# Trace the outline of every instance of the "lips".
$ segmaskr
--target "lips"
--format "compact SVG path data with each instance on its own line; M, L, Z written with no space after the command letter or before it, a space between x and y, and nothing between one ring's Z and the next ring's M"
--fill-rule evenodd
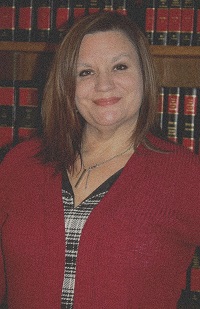
M108 98L103 98L92 101L97 105L100 106L106 106L113 105L117 103L118 103L121 98L119 97L112 97Z

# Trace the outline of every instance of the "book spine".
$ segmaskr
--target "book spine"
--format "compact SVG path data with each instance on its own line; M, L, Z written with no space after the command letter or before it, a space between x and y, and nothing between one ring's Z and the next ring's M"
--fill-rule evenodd
M165 89L164 87L160 87L160 89L158 99L158 112L157 110L158 116L159 125L162 131L163 129L164 131L164 117L165 101Z
M195 45L200 46L200 1L196 1L195 16Z
M168 45L174 45L179 46L180 44L180 40L181 24L182 6L182 0L171 0L169 10L169 17L168 36Z
M58 0L60 1L56 1L55 14L54 36L54 41L58 41L61 39L62 39L63 34L70 25L72 22L72 13L71 0L66 1L62 0Z
M180 45L186 46L190 46L193 45L194 29L194 0L183 0L182 12L181 25L181 38Z
M73 5L73 21L78 18L83 16L86 15L86 6L87 8L86 1L84 0L74 0Z
M52 38L53 24L54 4L54 0L42 0L44 1L37 0L36 5L36 26L35 33L34 37L35 41L41 41L45 42L46 41L50 41Z
M114 2L114 10L118 13L124 15L128 16L126 15L128 15L127 0L118 0L118 2L116 2L116 6Z
M145 30L146 36L150 44L153 45L155 42L155 37L154 39L155 31L155 23L156 11L155 4L156 6L155 0L152 0L148 1L145 14Z
M98 13L96 12L98 12L102 9L101 4L99 0L89 0L88 3L88 14Z
M13 144L15 140L15 88L13 84L13 81L0 81L0 147L4 147L8 144Z
M182 144L189 149L194 152L196 147L195 146L196 137L195 136L196 130L196 126L197 106L197 89L195 88L184 88L184 94L183 103L184 107L183 128L183 133Z
M17 135L18 141L28 138L37 132L37 130L40 124L39 121L40 121L39 110L39 92L38 85L37 85L32 81L17 81L16 84L17 91L16 114L16 121Z
M15 30L16 16L16 11L15 0L11 0L9 1L0 1L0 41L13 41L14 39Z
M106 11L110 11L114 10L113 1L115 0L105 0L103 1L104 9L102 10Z
M135 21L141 30L145 33L145 22L146 8L146 4L148 1L147 2L144 0L135 0L133 1L127 1L128 15L129 17ZM151 3L151 0L150 1Z
M169 1L165 0L157 0L156 9L156 27L155 40L155 44L160 45L167 45L168 28L169 16Z
M177 143L178 142L179 134L178 122L179 118L180 98L180 87L170 87L168 91L167 110L167 135L168 139L172 141Z
M36 19L35 21L36 14L35 5L35 1L33 0L19 0L19 1L15 3L17 4L16 9L16 33L15 37L16 41L29 41L29 42L33 40L34 33L34 29L36 25Z

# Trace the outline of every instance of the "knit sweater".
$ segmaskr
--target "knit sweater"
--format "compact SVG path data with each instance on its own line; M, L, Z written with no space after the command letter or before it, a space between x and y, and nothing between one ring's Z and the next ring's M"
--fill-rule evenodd
M175 309L180 293L179 279L185 271L192 257L195 246L200 244L200 207L199 203L200 167L198 158L182 147L176 146L151 136L151 141L157 146L170 152L161 153L146 149L141 145L128 161L121 174L109 191L92 212L83 228L78 251L75 290L74 309ZM65 259L65 237L64 218L61 189L61 174L55 175L53 167L49 165L42 165L33 155L39 150L40 142L33 140L19 145L8 154L0 168L0 198L1 202L0 215L1 239L0 270L0 300L7 294L8 309L60 309Z

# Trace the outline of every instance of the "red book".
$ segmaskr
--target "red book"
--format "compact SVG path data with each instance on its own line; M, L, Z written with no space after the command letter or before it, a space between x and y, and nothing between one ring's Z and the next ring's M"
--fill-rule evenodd
M182 10L181 27L181 39L180 44L183 45L190 46L193 44L194 30L194 0L183 0Z
M0 40L3 41L10 41L14 40L15 29L16 17L16 9L15 4L16 0L9 0L7 1L0 1Z
M31 41L33 40L34 32L36 24L36 21L35 16L36 18L35 1L33 0L18 0L20 1L16 1L16 26L15 37L16 41Z
M0 147L2 147L8 144L12 144L14 142L15 136L15 127L14 129L15 121L15 88L12 81L1 81L0 84Z
M115 11L116 10L119 14L125 15L129 15L128 14L127 4L128 0L118 0L115 5L115 2L113 7Z
M39 100L38 87L31 81L20 81L18 82L17 91L18 95L17 96L17 103L16 120L18 136L18 140L20 140L29 137L33 134L35 134L39 125L40 120L39 111Z
M56 13L55 14L56 16L55 20L55 24L54 29L55 27L54 36L54 40L57 41L61 38L62 38L63 32L67 29L71 22L72 10L71 5L71 1L73 0L58 0L57 2L56 0L56 5L55 9Z
M155 0L149 0L146 5L145 20L145 32L147 37L150 44L154 44L155 42L154 36L155 34L155 20L156 14L155 16L156 10L155 8L156 2Z
M171 87L173 88L169 88L168 92L167 109L167 136L170 140L174 142L178 142L178 124L179 118L180 98L180 87Z
M98 0L89 0L88 7L88 13L91 14L99 12L101 8L101 4L100 2L102 1Z
M196 1L195 18L196 16L195 29L195 45L200 46L200 1Z
M84 0L74 0L73 3L74 7L73 5L73 19L75 19L85 15L86 13L86 1Z
M155 40L155 44L160 45L167 45L168 26L169 18L169 1L165 0L157 0L156 7L156 27Z
M54 12L55 12L54 7L54 0L46 0L40 1L42 0L37 0L36 5L36 21L35 40L38 41L49 41L52 39Z
M180 40L181 24L182 6L182 0L171 0L169 10L169 16L168 35L168 45L180 45Z
M196 128L197 105L197 89L195 88L184 88L184 93L183 102L184 106L183 127L183 135L182 144L186 147L190 149L191 151L195 151Z

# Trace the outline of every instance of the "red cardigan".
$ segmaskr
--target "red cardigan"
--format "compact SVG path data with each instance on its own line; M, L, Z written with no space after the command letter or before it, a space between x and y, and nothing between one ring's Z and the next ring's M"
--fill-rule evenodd
M153 143L164 149L173 150L169 153L163 154L148 150L141 146L126 165L122 173L109 192L92 212L84 227L79 246L75 290L74 309L175 309L177 300L180 294L179 277L184 273L191 259L195 246L200 244L200 209L199 205L200 167L198 159L188 151L151 137ZM2 239L0 259L0 296L2 300L6 290L9 309L60 309L65 257L65 243L64 218L61 191L61 174L55 175L52 167L41 165L38 160L32 157L38 150L39 142L34 140L19 145L8 154L0 168L0 198L1 202L0 221Z

